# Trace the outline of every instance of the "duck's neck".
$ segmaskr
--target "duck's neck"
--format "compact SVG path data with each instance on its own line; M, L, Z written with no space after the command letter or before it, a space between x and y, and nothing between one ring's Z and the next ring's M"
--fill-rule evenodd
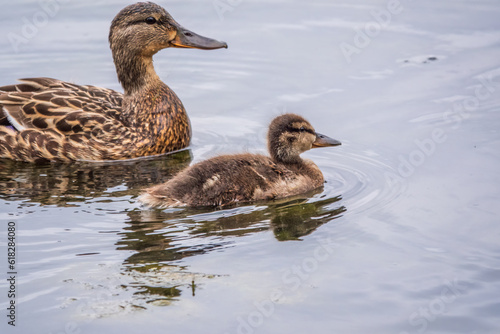
M137 129L147 129L146 133L156 132L160 131L168 125L174 119L176 123L186 123L185 131L188 138L190 132L189 121L182 103L175 93L164 83L161 80L154 70L152 56L136 56L119 50L113 53L118 77L124 89L124 96L122 104L122 109L119 118L124 125Z
M124 90L125 96L131 96L143 93L152 87L156 87L163 84L154 69L152 56L134 55L118 50L120 51L113 52L113 57L115 64L118 78Z

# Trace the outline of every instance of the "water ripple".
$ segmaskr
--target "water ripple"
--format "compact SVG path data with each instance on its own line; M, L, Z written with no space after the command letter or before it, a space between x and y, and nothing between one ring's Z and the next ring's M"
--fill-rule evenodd
M361 149L354 144L346 143L342 151L329 151L320 157L316 157L313 159L321 168L325 177L326 182L324 192L322 196L327 197L342 196L343 203L347 209L347 214L356 214L363 213L386 206L400 196L405 191L405 186L404 182L388 182L389 175L397 175L397 172L388 164L383 161L378 153Z

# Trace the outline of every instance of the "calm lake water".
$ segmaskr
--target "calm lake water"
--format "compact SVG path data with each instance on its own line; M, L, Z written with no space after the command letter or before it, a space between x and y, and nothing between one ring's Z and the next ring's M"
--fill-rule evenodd
M193 141L189 149L172 155L132 162L36 166L0 160L0 327L2 333L308 333L500 333L500 87L500 3L495 0L464 1L359 1L247 1L159 1L187 29L228 42L229 50L164 50L155 56L156 70L182 99L193 123ZM327 181L323 189L303 197L220 210L200 209L146 210L136 200L144 187L164 181L191 163L222 153L265 152L265 136L270 119L284 112L302 113L320 132L342 141L343 146L313 150L303 155L319 164ZM13 83L17 78L45 76L120 90L107 42L110 21L129 1L25 1L3 3L0 24L0 85ZM9 223L16 226L16 327L8 326L7 236Z

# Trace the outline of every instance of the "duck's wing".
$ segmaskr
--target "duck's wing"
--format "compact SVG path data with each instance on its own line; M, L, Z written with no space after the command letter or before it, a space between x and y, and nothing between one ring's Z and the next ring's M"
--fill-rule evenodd
M32 128L19 131L7 126L0 126L0 158L5 158L27 162L46 161L104 160L114 160L126 157L127 151L126 147L130 145L132 140L124 127L116 120L96 113L77 111L66 114L54 123L56 127L43 130Z
M19 131L30 129L46 130L51 129L66 135L90 130L97 124L102 124L105 118L117 119L121 111L123 95L113 90L91 86L77 85L54 79L46 78L34 78L30 79L22 79L20 84L0 87L0 104L3 108L0 112L0 125L11 125Z

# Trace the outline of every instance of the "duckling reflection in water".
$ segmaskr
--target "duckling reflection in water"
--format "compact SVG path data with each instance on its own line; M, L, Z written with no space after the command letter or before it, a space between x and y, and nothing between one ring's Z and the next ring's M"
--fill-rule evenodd
M149 206L157 207L198 206L225 206L245 202L277 199L301 194L323 186L324 177L317 165L310 160L300 158L300 154L312 148L318 147L337 146L340 142L326 136L316 133L311 124L302 117L294 114L285 114L275 118L269 126L268 139L268 149L271 157L255 154L239 154L218 156L198 163L182 171L166 183L149 188L140 196L139 200Z

